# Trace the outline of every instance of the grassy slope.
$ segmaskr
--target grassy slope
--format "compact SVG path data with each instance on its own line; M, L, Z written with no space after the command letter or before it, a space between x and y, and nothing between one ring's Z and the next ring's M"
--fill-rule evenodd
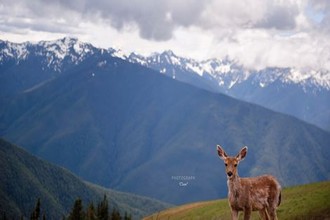
M287 188L282 191L282 202L278 210L278 218L282 220L287 219L326 219L330 217L330 181L322 182ZM152 215L145 218L145 220L176 219L230 219L230 210L228 204L227 199L220 199L222 200L209 201L189 204L169 209ZM254 211L252 219L259 219L258 213ZM244 217L241 213L241 219Z

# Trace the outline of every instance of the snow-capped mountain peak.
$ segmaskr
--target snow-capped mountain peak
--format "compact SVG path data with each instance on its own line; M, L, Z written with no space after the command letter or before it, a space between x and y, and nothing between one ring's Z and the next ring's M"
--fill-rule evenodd
M134 53L128 55L119 49L103 49L97 48L90 44L82 42L75 38L66 37L52 41L41 41L37 43L32 43L28 42L22 43L13 43L6 41L0 41L0 63L8 59L13 59L17 62L24 60L32 53L43 58L45 66L54 70L60 73L64 62L71 63L76 65L88 57L97 52L110 54L108 56L113 56L157 70L161 73L180 80L179 74L183 79L183 74L187 74L194 75L208 81L213 81L213 84L217 84L221 91L225 91L233 88L244 81L249 80L263 88L266 87L276 81L280 81L287 84L296 84L305 87L318 87L330 90L330 71L314 71L316 70L303 71L292 68L268 68L258 71L248 70L234 61L227 58L221 59L210 59L199 61L193 59L177 56L173 51L169 50L160 53L156 52L148 56L144 56Z
M330 72L323 71L319 71L311 70L307 72L303 72L296 69L290 69L290 71L287 75L286 77L287 81L290 81L294 83L312 84L329 89L330 89Z
M65 38L53 41L44 41L39 44L45 48L44 54L45 53L47 57L54 56L60 60L60 61L68 57L72 60L71 61L77 64L78 62L83 60L86 55L90 55L94 53L94 49L97 49L90 44L84 43L75 38L69 38L67 37Z
M24 43L18 44L0 40L0 47L1 51L0 56L0 62L7 58L24 59L25 59L28 54L27 45L30 43Z
M41 41L37 43L23 42L25 43L13 43L6 41L0 41L0 47L1 51L0 56L0 62L10 59L14 59L18 63L28 58L28 56L33 55L37 56L44 60L43 63L47 69L48 68L52 69L56 72L61 72L62 67L65 62L69 63L78 64L89 56L94 54L95 51L102 50L92 46L91 44L81 42L76 38L70 38L66 37L64 38L52 41Z
M304 87L313 86L321 87L330 90L330 72L323 71L300 71L293 68L267 68L262 70L256 71L246 69L238 63L227 58L223 59L211 59L199 61L178 56L174 54L174 52L169 50L162 53L154 53L147 57L135 54L132 54L126 58L131 62L140 64L154 69L172 77L174 77L178 71L183 71L187 74L192 73L196 74L201 77L210 80L216 81L219 86L222 87L222 90L227 90L232 88L237 84L239 84L249 79L255 83L260 85L260 87L265 87L279 80L284 83L291 84L298 84Z

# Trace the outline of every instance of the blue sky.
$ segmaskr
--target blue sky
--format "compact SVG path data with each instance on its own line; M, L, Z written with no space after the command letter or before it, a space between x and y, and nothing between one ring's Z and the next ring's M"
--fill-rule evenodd
M14 42L52 40L66 36L76 37L82 41L89 42L98 47L107 48L112 47L128 52L135 52L145 55L155 52L171 49L178 55L198 59L230 57L250 69L260 69L267 66L286 67L293 67L305 70L315 70L330 71L330 0L255 0L243 1L221 0L156 0L95 0L91 1L87 0L0 0L0 39Z

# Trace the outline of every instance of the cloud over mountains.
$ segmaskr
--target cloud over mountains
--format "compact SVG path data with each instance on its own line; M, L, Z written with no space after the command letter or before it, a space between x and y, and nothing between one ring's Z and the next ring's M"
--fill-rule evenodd
M19 35L25 35L38 32L47 33L47 37L53 34L62 35L72 35L101 42L118 43L123 49L131 50L139 44L140 48L135 49L147 53L160 48L172 49L182 55L189 54L198 58L228 56L249 68L258 69L268 66L286 67L291 66L302 69L313 69L330 70L330 44L328 40L330 36L330 3L326 0L307 1L301 0L284 1L280 0L253 0L249 1L211 0L200 1L194 0L184 0L180 1L170 0L124 0L120 1L110 0L74 0L70 1L58 0L38 0L34 1L4 0L0 4L0 33L9 37L15 36L20 40Z

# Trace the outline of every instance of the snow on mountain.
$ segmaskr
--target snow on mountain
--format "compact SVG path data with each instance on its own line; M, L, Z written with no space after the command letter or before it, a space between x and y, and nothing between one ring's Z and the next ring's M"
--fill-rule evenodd
M159 53L154 53L147 57L134 53L128 55L119 49L103 49L97 48L88 43L84 43L75 38L67 38L50 41L43 41L36 43L24 42L26 43L13 43L6 41L0 41L0 64L6 60L13 59L17 62L24 60L32 53L40 57L45 58L45 66L52 69L57 72L60 72L64 62L71 63L77 65L87 57L92 55L97 52L106 53L112 56L127 60L156 70L163 74L175 78L178 70L188 72L213 81L223 90L227 90L249 79L261 87L266 87L270 84L278 80L287 84L298 84L304 87L318 87L330 90L330 71L318 71L312 70L303 72L292 68L267 68L259 71L247 70L236 62L228 59L210 59L201 61L177 56L170 50Z
M172 51L166 51L162 53L155 53L148 57L144 57L140 55L132 54L126 58L131 62L137 63L155 69L163 73L165 73L171 69L170 67L183 70L192 73L198 74L199 76L208 78L216 81L220 87L226 90L230 89L236 85L250 79L261 87L265 87L278 80L287 84L298 84L304 87L312 87L314 86L324 88L330 91L330 72L313 70L309 71L301 71L291 68L268 68L258 71L244 69L244 67L233 61L228 59L211 59L200 61L176 56Z
M321 87L326 88L329 90L330 90L330 72L322 71L318 71L312 70L307 73L302 72L298 70L292 69L290 69L290 71L286 78L287 80L292 82L295 83L301 83L306 84L311 83L309 84L317 85Z
M43 41L38 44L38 46L44 48L39 51L38 55L43 56L47 58L47 66L52 67L57 71L61 71L61 67L65 58L70 63L77 64L84 60L88 55L93 55L96 49L91 44L83 43L74 38L64 38L59 40L51 41Z
M9 42L1 41L0 42L0 50L1 48L0 57L0 63L4 62L6 58L7 59L11 59L9 58L20 60L25 59L28 54L28 52L26 46L29 43L25 43L19 44ZM2 46L2 44L5 44L5 46Z
M6 41L0 41L0 64L8 60L14 60L18 63L25 60L30 56L40 57L43 61L44 66L57 72L61 72L62 68L65 63L77 65L87 57L93 55L97 51L106 51L103 49L95 48L90 44L82 42L75 38L69 38L68 37L52 41L41 41L37 43L23 42L25 43L13 43Z

